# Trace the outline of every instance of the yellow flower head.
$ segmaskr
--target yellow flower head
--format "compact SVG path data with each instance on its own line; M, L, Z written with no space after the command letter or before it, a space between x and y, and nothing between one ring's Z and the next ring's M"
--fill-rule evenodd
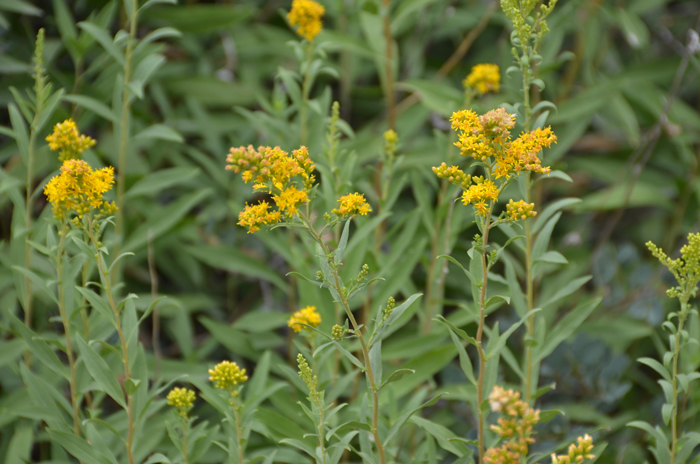
M464 79L463 84L465 88L475 90L480 94L485 94L489 92L498 92L500 84L500 74L498 65L494 64L478 64L473 67L469 75Z
M248 380L246 373L246 369L240 369L238 365L234 362L227 361L223 361L216 365L213 369L209 369L210 381L215 382L215 387L217 388L231 391L233 387Z
M506 215L508 219L514 221L522 219L523 220L529 217L534 217L538 213L534 209L534 203L528 203L522 200L516 202L511 199L506 207Z
M281 218L281 215L279 211L269 211L270 205L265 201L253 206L246 205L244 211L239 213L239 218L238 225L249 228L248 233L253 233L259 230L262 225L274 224L280 222Z
M549 148L552 143L556 143L557 137L552 131L550 126L544 129L540 128L521 134L517 139L508 145L503 156L497 160L498 166L495 171L497 177L506 177L511 173L517 173L523 170L540 173L547 174L551 172L551 168L542 166L541 161L538 155L545 147Z
M58 219L63 219L73 211L81 218L93 209L102 207L109 212L115 212L117 207L104 201L103 195L110 190L114 181L114 170L111 166L95 171L83 160L70 159L63 162L61 169L61 174L52 178L44 188L44 192L53 208L54 216Z
M470 186L468 189L463 192L462 201L465 206L473 203L478 215L486 216L489 212L489 207L487 204L488 201L498 201L498 194L499 192L497 187L491 180L484 180Z
M196 398L195 391L185 388L176 387L171 390L167 396L168 405L177 407L181 412L185 412L192 407Z
M333 209L332 213L340 217L352 216L357 214L366 215L373 210L366 201L363 194L357 193L352 193L343 196L337 201L341 204L337 209Z
M53 133L46 137L46 141L49 142L50 149L54 151L59 151L59 160L62 161L79 158L82 153L96 144L95 140L88 136L79 134L76 124L72 119L68 119L55 125Z
M322 31L322 23L321 19L325 13L325 8L320 4L312 0L293 0L291 11L286 15L291 26L299 26L297 30L298 34L304 37L310 42Z
M315 177L313 173L315 166L309 156L307 148L303 146L289 154L278 147L259 147L258 150L250 146L231 149L228 155L226 169L242 174L242 178L246 182L254 181L254 190L262 190L273 194L273 200L278 209L273 211L269 203L263 202L255 206L246 206L245 210L239 214L239 225L249 228L249 233L259 230L261 225L278 223L282 220L282 212L285 216L290 217L297 213L298 206L307 203L309 199L308 194L315 182Z
M305 327L299 324L302 323L314 327L318 327L321 323L321 316L316 310L316 306L308 306L294 313L288 320L288 326L298 333Z
M299 205L310 202L306 191L302 190L297 190L296 186L293 185L282 191L279 195L274 195L272 197L280 211L284 213L289 217L297 213Z

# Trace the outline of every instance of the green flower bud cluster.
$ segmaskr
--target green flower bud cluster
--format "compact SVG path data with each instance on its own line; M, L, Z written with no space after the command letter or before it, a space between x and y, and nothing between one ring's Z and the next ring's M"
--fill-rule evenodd
M334 340L338 341L343 339L347 331L347 329L337 324L335 324L332 328L331 333L333 340Z
M688 234L688 243L681 248L681 257L676 259L669 258L663 250L650 241L646 244L653 256L657 258L663 265L667 267L677 280L678 286L667 290L667 295L672 298L677 298L686 304L690 297L696 297L697 286L700 281L700 233L692 234Z
M309 390L309 398L313 403L318 403L320 398L319 393L317 390L318 378L316 375L314 375L312 370L308 363L302 354L298 354L297 359L299 369L298 373L300 377L304 382Z

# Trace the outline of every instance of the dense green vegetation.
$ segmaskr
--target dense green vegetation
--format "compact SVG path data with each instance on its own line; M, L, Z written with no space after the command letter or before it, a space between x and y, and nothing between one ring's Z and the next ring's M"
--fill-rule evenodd
M699 202L700 148L700 6L695 1L631 0L627 2L562 0L542 5L534 1L352 0L237 2L207 3L195 0L0 0L0 462L120 464L191 463L567 463L569 450L575 462L683 464L700 462L700 320L694 303L700 270Z

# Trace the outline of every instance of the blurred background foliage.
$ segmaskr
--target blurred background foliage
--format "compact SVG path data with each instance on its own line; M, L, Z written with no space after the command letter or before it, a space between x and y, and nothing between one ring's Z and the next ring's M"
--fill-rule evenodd
M678 250L684 235L699 228L700 85L697 34L700 4L694 0L561 0L548 20L551 31L542 45L543 66L537 72L545 84L541 97L558 105L548 119L559 139L543 162L568 174L573 182L557 179L537 184L536 201L539 205L574 196L582 201L569 204L552 234L553 245L570 263L539 283L544 302L574 277L592 274L550 308L568 310L593 295L604 299L580 329L543 361L540 385L557 384L538 401L541 409L559 409L567 413L539 427L538 447L593 431L611 443L598 463L634 463L649 459L643 432L624 426L634 418L659 424L662 393L651 369L634 361L640 356L658 357L663 350L658 329L670 302L661 291L672 283L642 245L649 239L669 250ZM122 250L135 253L122 264L127 289L144 297L135 303L144 310L153 293L169 297L159 305L161 358L156 361L150 323L140 331L156 376L168 381L184 374L203 379L210 364L232 357L253 371L263 352L272 350L271 375L282 379L296 376L281 367L290 355L289 312L307 304L316 305L323 316L322 330L328 332L335 321L330 297L312 285L285 277L291 261L303 275L316 274L311 253L281 230L248 235L235 218L249 197L240 179L223 170L229 146L276 145L290 151L301 144L294 102L298 97L296 37L285 21L290 1L180 1L178 5L155 5L140 16L138 35L142 40L134 58L146 84L132 111L132 137L126 168L126 232ZM375 288L370 301L384 302L390 294L401 300L426 288L433 267L434 245L447 210L434 207L440 187L431 170L454 152L448 118L465 100L461 81L476 63L493 62L506 71L512 60L507 19L494 3L478 0L393 0L391 6L399 145L385 208L380 207L374 184L387 118L380 4L373 0L327 0L323 31L317 40L323 61L311 93L308 144L312 158L325 159L331 102L339 100L341 113L338 175L344 184L367 194L375 215L361 220L346 252L349 275L368 262L372 275L387 279ZM85 156L92 166L118 165L118 141L114 134L113 81L119 65L78 21L89 21L114 36L126 20L122 5L115 0L0 0L0 125L11 126L6 108L13 99L11 90L32 87L31 58L37 29L46 28L45 56L49 79L67 95L43 130L42 141L53 124L72 116L80 129L100 142ZM12 192L27 176L15 142L5 131L0 140L0 323L3 329L0 357L0 461L10 464L50 457L49 442L36 423L26 420L29 400L16 363L25 348L11 333L10 315L22 316L12 272ZM417 369L392 391L397 401L422 386L449 394L422 413L462 437L473 438L473 417L462 401L470 395L448 332L439 326L426 331L424 301L409 308L405 325L384 343L384 363ZM258 413L283 431L267 430L272 438L286 434L302 413L282 389L258 407ZM475 320L462 314L456 302L470 298L463 276L451 269L438 310L464 329ZM465 258L475 231L467 208L456 207L452 225L455 236L452 255ZM57 339L56 310L38 292L33 327L48 341ZM477 112L520 99L518 77L503 75L501 92L474 103ZM60 167L55 156L40 143L34 188L39 187ZM684 410L687 428L698 430L699 389ZM381 243L362 229L388 210ZM504 327L518 320L505 304L492 316ZM51 217L40 188L36 188L35 217ZM200 462L220 462L221 451L214 448ZM165 426L152 431L154 442L167 441ZM253 440L249 447L263 452L271 442ZM502 363L501 378L515 381L507 363ZM304 462L300 456L288 451L282 462ZM204 407L196 413L205 420L214 412ZM157 278L149 273L149 246ZM511 349L516 353L523 345L513 338ZM324 193L330 207L335 195Z

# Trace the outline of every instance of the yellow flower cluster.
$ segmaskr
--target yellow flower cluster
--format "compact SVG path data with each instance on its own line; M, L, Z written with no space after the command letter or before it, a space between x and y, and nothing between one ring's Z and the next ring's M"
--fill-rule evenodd
M332 213L340 217L354 216L358 214L362 215L366 215L373 210L366 201L363 194L357 193L352 193L342 196L338 201L341 205L337 208L332 210Z
M466 189L471 185L471 176L466 174L456 166L448 166L443 162L440 166L432 168L433 172L440 178L445 179L454 184Z
M695 296L697 286L700 281L700 233L690 233L688 236L688 243L681 248L681 257L676 259L670 259L662 249L658 247L649 240L646 245L652 253L663 265L667 267L677 280L679 286L668 290L666 294L670 297L684 299L686 303L690 296Z
M309 157L308 150L303 146L290 154L278 147L262 147L256 148L248 147L231 148L227 158L227 164L226 169L242 174L242 178L246 182L254 181L254 190L262 190L273 194L272 198L278 210L271 209L271 205L265 201L253 206L247 205L239 215L239 225L249 228L249 233L253 233L259 230L262 225L274 224L280 222L283 214L287 217L291 217L298 212L298 207L309 202L308 193L313 186L315 179L313 173L315 166ZM294 179L301 177L300 182ZM298 188L297 181L299 185L302 189Z
M535 440L531 437L534 427L539 421L539 410L531 409L526 402L520 400L520 393L495 386L489 397L491 409L505 416L500 418L497 425L492 425L491 429L499 435L504 441L499 447L489 449L484 459L486 464L520 464L522 456L527 456L530 446Z
M104 201L103 195L110 190L114 182L114 168L108 167L98 170L94 170L83 160L70 159L63 162L60 175L53 177L44 188L44 192L53 208L54 216L58 219L66 218L72 210L81 218L96 208L103 208L103 212L113 213L117 210L115 204Z
M79 134L76 124L72 119L68 119L55 125L53 133L46 137L46 141L49 142L49 146L52 151L59 151L59 160L63 162L70 159L78 159L82 153L96 144L95 140L88 136Z
M248 233L253 233L260 230L260 226L278 223L281 219L281 213L278 211L269 211L270 206L265 200L260 203L252 206L246 205L243 211L239 215L238 225L249 228Z
M288 320L288 326L294 330L294 332L299 333L305 327L299 324L305 324L314 327L318 327L321 323L322 320L320 314L316 310L316 306L308 306L294 313Z
M472 67L470 74L464 79L463 84L465 88L475 90L481 94L485 94L489 92L498 92L500 84L500 74L498 65L494 64L479 64Z
M587 460L596 458L592 453L593 447L592 437L587 434L582 437L578 437L577 444L572 444L569 446L567 455L557 455L553 453L551 456L552 460L552 464L580 464Z
M182 416L183 412L186 416L186 411L192 407L196 398L195 391L185 388L176 387L171 390L167 396L167 405L174 406L179 409Z
M538 155L545 147L549 148L552 143L556 143L557 138L552 131L550 126L544 129L539 128L523 134L509 145L506 150L503 157L497 160L498 166L495 171L497 177L507 177L514 172L516 173L524 170L546 174L552 171L550 168L541 166L541 162Z
M297 190L296 185L292 185L284 190L278 195L273 195L273 199L281 212L285 213L286 216L290 217L297 213L299 205L307 203L309 200L307 192L303 190Z
M325 8L320 4L312 0L293 0L291 11L286 15L291 26L299 26L297 30L298 34L304 37L310 42L322 31L322 23L321 19L325 13Z
M515 125L515 115L509 114L503 107L490 111L481 116L477 116L472 110L464 110L454 113L451 119L453 129L459 132L459 139L455 144L461 151L462 156L469 156L485 162L491 157L494 164L494 173L497 178L507 178L524 170L548 174L552 169L542 166L538 154L546 147L550 147L557 139L550 127L543 129L539 128L535 130L521 134L516 140L511 140L510 131Z
M516 202L511 199L506 207L506 215L509 220L515 221L521 219L523 220L529 217L533 217L537 215L537 213L534 209L534 203L528 203L522 200Z
M473 203L477 214L485 216L489 213L489 206L486 201L498 201L499 188L491 181L489 180L483 180L483 181L473 184L463 192L462 198L462 202L465 206Z
M221 389L232 391L233 387L248 380L246 373L246 369L240 369L238 365L234 362L227 361L223 361L216 365L213 369L209 369L210 381L216 382L215 387Z

